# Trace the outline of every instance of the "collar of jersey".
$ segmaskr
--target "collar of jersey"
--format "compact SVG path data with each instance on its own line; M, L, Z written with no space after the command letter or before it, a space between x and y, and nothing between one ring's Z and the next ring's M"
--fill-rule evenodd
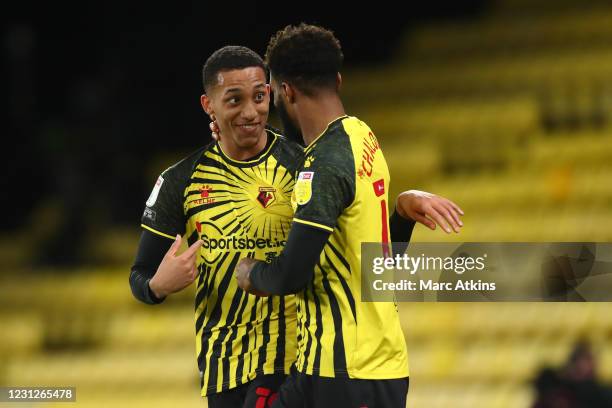
M321 138L325 135L331 126L337 122L349 117L348 115L343 115L333 120L328 124L323 132L312 141L309 145L305 147L304 151L307 153L312 149L319 140Z
M226 161L238 167L246 167L254 165L260 162L266 158L270 154L271 150L275 145L278 139L277 134L270 130L266 128L266 134L272 137L272 140L267 146L264 150L251 159L246 161L235 160L226 155L223 151L221 147L217 141L216 145L219 151L220 156Z

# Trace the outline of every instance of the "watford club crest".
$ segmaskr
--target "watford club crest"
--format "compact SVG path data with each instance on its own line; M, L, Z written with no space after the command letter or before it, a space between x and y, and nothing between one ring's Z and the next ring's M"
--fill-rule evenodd
M257 198L258 202L262 205L263 208L266 208L270 206L275 200L275 193L276 189L273 187L261 187L260 186L259 191Z

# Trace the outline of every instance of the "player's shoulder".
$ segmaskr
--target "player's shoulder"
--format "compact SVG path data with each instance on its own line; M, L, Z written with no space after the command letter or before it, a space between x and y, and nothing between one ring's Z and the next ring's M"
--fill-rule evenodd
M341 174L345 172L351 173L354 169L353 150L351 146L350 136L345 129L344 122L351 118L347 116L336 120L329 125L325 132L305 149L305 163L304 167L311 167L322 172L337 173Z
M268 132L275 137L275 145L272 154L278 163L293 171L297 170L303 160L304 154L303 146L287 138L279 131L271 127L267 127Z
M199 162L203 156L204 152L210 149L214 146L214 142L212 142L195 150L162 172L162 176L165 179L169 179L177 181L186 180L190 178Z
M342 120L342 130L347 136L351 143L360 143L361 140L365 138L370 138L373 136L373 132L371 128L363 121L356 117L352 116L348 116Z
M295 155L299 155L303 153L303 146L294 141L291 140L284 136L281 131L271 126L267 125L266 128L267 131L276 138L277 149L281 151L289 153Z

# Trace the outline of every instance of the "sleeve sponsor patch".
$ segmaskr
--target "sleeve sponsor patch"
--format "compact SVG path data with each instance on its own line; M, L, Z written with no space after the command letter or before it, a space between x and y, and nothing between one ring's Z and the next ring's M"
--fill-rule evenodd
M156 203L158 196L164 181L163 177L160 175L157 180L153 189L149 197L146 202L146 206L151 207Z
M312 181L314 177L314 172L311 171L299 172L298 178L294 187L295 200L298 205L304 205L309 202L312 197Z
M144 211L143 217L148 219L152 221L155 221L156 219L156 212L150 208L148 207L146 207Z

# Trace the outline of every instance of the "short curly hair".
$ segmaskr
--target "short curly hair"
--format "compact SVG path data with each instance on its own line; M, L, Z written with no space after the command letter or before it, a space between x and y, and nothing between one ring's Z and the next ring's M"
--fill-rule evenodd
M247 68L252 67L261 67L266 73L266 68L263 59L255 52L247 47L230 45L222 47L216 51L208 58L203 67L202 72L203 85L205 92L209 92L212 87L217 84L217 74L222 71Z
M342 65L344 57L339 40L334 36L333 32L319 26L302 23L297 26L289 25L279 31L270 39L265 56L266 63L273 76L279 80L291 83L304 93L311 95L318 89L336 89L336 79Z

